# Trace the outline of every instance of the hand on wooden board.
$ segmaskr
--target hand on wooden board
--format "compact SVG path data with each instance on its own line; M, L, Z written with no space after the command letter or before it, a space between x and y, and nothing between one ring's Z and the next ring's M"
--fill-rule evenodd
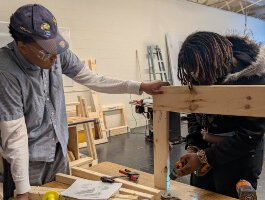
M153 81L148 83L141 83L140 90L141 91L142 91L150 95L162 94L162 91L159 89L163 86L169 86L169 83L168 82L164 82L159 80L155 80L157 81Z

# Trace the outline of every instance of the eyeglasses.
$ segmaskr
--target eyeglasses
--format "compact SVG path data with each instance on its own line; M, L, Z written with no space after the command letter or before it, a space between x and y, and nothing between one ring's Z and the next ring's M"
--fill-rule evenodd
M41 60L46 61L51 58L54 54L47 53L43 50L37 49L37 48L33 46L27 45L32 52Z

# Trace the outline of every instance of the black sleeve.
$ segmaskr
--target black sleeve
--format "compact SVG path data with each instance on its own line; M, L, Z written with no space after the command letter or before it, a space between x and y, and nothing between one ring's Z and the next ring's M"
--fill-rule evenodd
M188 134L186 138L187 143L185 148L187 148L187 146L197 146L199 148L204 148L205 144L205 142L202 138L201 129L202 128L198 122L197 123L196 115L194 114L189 114L187 115L188 121Z
M256 149L263 139L265 128L265 118L249 117L234 117L234 123L238 123L238 128L235 132L235 136L230 137L222 142L216 144L209 148L206 148L205 151L208 161L211 166L216 166L224 164L240 158L248 154L252 150Z

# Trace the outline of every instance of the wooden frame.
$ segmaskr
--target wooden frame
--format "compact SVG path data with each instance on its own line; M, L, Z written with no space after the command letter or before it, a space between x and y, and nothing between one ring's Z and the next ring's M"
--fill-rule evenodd
M95 124L97 127L99 138L94 140L94 143L97 144L107 143L108 142L107 131L105 127L103 116L103 114L101 110L100 94L97 92L90 90L91 98L92 101L91 110L93 110L93 112L88 112L87 115L91 118L95 118L98 120L98 124L97 125ZM96 73L96 60L94 59L87 59L89 60L85 60L84 63L93 73ZM81 144L80 146L84 147L87 144ZM86 111L88 110L86 109L85 109ZM85 108L87 108L86 106Z
M103 117L105 126L109 133L109 136L113 136L122 134L127 133L130 131L128 124L128 118L125 112L125 106L123 105L117 105L113 106L106 106L102 107ZM119 111L119 113L117 113L121 115L122 122L120 126L111 128L107 128L106 115L114 111Z
M78 138L77 126L75 125L73 126L69 126L68 129L69 133L68 148L68 156L70 168L76 166L87 165L89 166L94 165L98 163L98 160L96 152L95 145L93 142L88 145L87 144L88 153L90 153L90 156L81 158L80 155L79 151ZM86 134L86 140L90 140L89 139L90 132L87 136Z
M225 115L250 116L257 117L265 117L265 86L259 85L230 85L228 86L221 85L217 86L197 86L190 90L185 86L171 86L162 88L163 95L153 95L154 102L153 106L154 114L154 177L154 183L157 188L166 189L167 159L169 157L168 144L168 112L170 111L184 113L203 113Z
M108 141L106 130L103 120L103 116L102 112L88 112L88 107L85 99L80 96L78 96L79 106L81 116L86 117L92 118L96 119L98 124L94 123L95 130L98 129L99 139L97 139L93 138L95 144L107 143ZM82 143L78 146L81 148L86 147L86 143L82 144ZM94 99L94 103L96 102Z

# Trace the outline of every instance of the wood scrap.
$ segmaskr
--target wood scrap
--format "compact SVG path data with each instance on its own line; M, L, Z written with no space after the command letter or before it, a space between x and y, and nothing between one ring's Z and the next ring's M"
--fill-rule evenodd
M143 199L149 199L153 200L154 198L155 197L151 194L141 192L124 188L122 186L119 191L120 194L129 195L138 196L140 200ZM81 178L73 175L68 175L60 173L59 172L56 176L55 180L59 183L70 185L74 183L76 180Z
M75 158L74 154L70 151L67 152L68 158L70 162L75 160Z
M132 182L123 179L117 178L116 177L115 181L123 184L123 187L128 189L153 195L155 199L160 198L161 194L161 190L156 189L146 186L142 185ZM103 176L107 176L107 175L96 172L78 167L73 167L72 170L72 175L80 177L91 180L101 180L99 179Z

